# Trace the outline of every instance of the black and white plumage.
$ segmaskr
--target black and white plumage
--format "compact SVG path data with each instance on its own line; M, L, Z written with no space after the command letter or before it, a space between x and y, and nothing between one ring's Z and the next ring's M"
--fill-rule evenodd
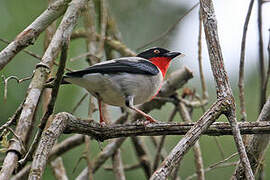
M163 78L161 73L159 69L153 64L149 61L145 59L138 57L131 57L127 58L120 58L116 60L112 60L100 63L97 64L85 69L73 72L67 73L63 80L70 83L75 84L84 88L97 98L101 100L105 103L111 105L124 107L126 104L126 99L128 96L133 99L134 105L143 103L151 99L156 93L159 89L161 85Z
M134 107L134 105L141 104L153 98L158 92L160 88L170 60L182 53L174 52L170 52L162 48L152 48L140 54L140 57L128 57L120 58L99 63L82 70L66 73L63 79L65 81L83 87L98 99L100 106L101 101L107 104L122 107L126 106L129 108L134 110L144 116L149 122L156 122L153 118L140 110ZM100 111L100 121L102 124L103 120L102 113ZM161 67L164 63L166 67ZM165 62L161 62L161 65L159 61L167 61Z

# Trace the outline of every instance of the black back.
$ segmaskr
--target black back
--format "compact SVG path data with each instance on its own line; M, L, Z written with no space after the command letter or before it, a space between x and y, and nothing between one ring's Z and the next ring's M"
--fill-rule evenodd
M82 70L66 73L66 77L81 77L87 74L96 73L108 74L123 73L123 72L135 74L158 75L157 74L159 73L159 69L152 63L148 60L136 57L132 57L128 59L126 58L122 58L114 60L109 61L104 63L99 63Z

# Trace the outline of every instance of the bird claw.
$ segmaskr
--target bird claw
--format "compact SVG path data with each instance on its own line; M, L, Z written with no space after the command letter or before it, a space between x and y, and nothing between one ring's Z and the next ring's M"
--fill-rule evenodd
M105 127L106 125L107 124L103 121L104 122L100 122L101 127Z
M150 123L157 123L157 120L156 120L151 117L146 117L147 122Z

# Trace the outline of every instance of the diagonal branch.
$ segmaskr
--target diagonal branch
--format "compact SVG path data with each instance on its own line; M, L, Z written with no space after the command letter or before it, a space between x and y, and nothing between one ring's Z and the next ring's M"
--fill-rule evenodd
M234 138L240 157L241 162L245 170L245 174L247 179L254 179L254 175L253 175L244 145L237 122L236 118L235 105L234 99L231 87L229 83L227 73L225 69L221 50L219 42L217 27L217 23L214 10L213 3L211 0L200 0L201 3L201 7L203 18L205 34L208 47L208 51L211 65L214 77L216 82L216 86L217 94L218 98L222 98L223 100L228 102L227 110L226 110L225 114L232 127Z
M30 138L28 137L31 130L32 129L33 119L41 94L44 85L47 79L50 69L50 65L56 57L61 47L63 41L70 38L71 33L76 23L77 17L78 19L79 12L72 7L76 3L71 3L69 7L70 11L67 11L60 24L52 40L43 57L41 62L37 64L35 73L33 78L29 86L27 95L16 129L16 134L20 137L23 142L27 142ZM5 180L9 179L17 164L19 156L23 155L22 149L19 143L14 142L10 146L7 154L4 161L3 167L0 173L0 179Z
M190 148L204 131L222 114L225 114L231 125L235 141L240 157L242 163L245 169L246 177L248 179L254 179L253 173L252 173L243 142L241 137L239 128L236 119L234 98L232 92L231 86L230 86L227 73L225 69L220 45L219 42L217 27L217 21L215 15L213 4L212 0L200 0L200 4L205 34L208 50L211 66L214 78L216 82L217 102L211 106L211 107L179 142L164 161L158 170L152 175L151 179L165 179L171 174L173 167L177 166L180 162L183 156ZM198 126L202 129L197 130ZM212 112L214 108L216 111Z
M28 46L33 44L36 39L38 38L39 34L45 30L51 23L62 15L63 15L67 7L70 0L58 0L47 8L38 18L23 31L4 49L0 52L0 70L2 69L11 61L13 57L23 49Z
M226 106L220 101L218 101L212 105L208 111L206 111L204 115L198 120L194 126L192 126L182 139L181 139L171 152L163 162L159 169L154 172L150 179L152 180L165 179L170 175L174 167L178 165L185 154L195 143L198 139L201 134L221 115L222 109Z

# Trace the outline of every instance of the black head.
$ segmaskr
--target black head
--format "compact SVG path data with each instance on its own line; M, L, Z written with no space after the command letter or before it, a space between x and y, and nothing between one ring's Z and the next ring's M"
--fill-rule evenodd
M181 53L179 52L170 52L169 50L162 48L157 47L153 47L153 48L148 49L138 54L137 56L143 58L150 60L151 58L158 57L165 57L169 59L173 59L175 57L179 55L181 55Z

